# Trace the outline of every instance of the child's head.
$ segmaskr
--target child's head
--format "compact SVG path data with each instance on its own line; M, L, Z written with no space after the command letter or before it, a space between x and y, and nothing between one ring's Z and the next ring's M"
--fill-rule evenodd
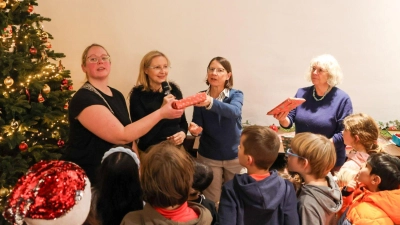
M67 225L83 224L90 210L91 196L91 190L90 183L83 169L71 162L56 160L51 161L41 161L30 167L27 173L18 180L11 193L7 202L3 215L11 224L46 225L60 224Z
M400 188L400 159L396 157L386 153L375 153L370 155L365 166L361 169L359 173L357 178L359 182L363 183L371 191L375 191L392 190Z
M247 167L249 160L253 162L255 166L259 169L269 170L269 169L276 159L277 158L280 145L280 140L276 132L269 128L263 126L253 125L244 128L242 132L240 141L239 150L239 161L241 165Z
M343 136L345 144L351 146L356 149L359 144L365 149L368 154L375 153L382 151L381 147L379 146L377 142L379 135L379 127L373 118L363 113L357 113L349 115L345 118L343 122L344 126Z
M116 146L107 151L103 156L101 165L99 169L98 178L97 191L96 213L101 219L104 224L119 224L125 214L131 211L143 209L142 190L140 186L139 173L140 162L135 152L134 152L127 146Z
M336 153L335 148L333 144L329 139L322 135L306 132L302 133L296 134L291 143L291 149L289 149L287 153L288 159L288 169L291 171L300 173L301 175L308 174L313 175L317 178L324 178L328 173L334 167L336 160Z
M197 199L198 195L202 193L211 183L213 179L213 172L210 166L207 165L196 161L194 163L194 171L193 182L192 187L190 193L189 200Z
M141 183L144 195L143 196L144 200L152 206L155 207L165 208L171 206L181 205L187 201L190 189L193 182L193 173L194 175L193 161L187 153L179 149L174 145L168 141L165 141L151 147L146 155L142 158L141 173Z
M359 171L351 168L341 168L335 175L337 179L337 183L339 187L343 187L347 185L350 181L354 180Z

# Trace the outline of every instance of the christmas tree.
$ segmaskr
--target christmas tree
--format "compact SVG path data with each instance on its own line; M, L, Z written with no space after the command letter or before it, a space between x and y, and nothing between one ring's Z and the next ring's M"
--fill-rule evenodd
M61 53L53 52L50 41L54 37L43 29L43 22L51 20L34 12L34 8L38 5L35 0L0 0L0 140L0 212L2 212L6 200L12 187L31 165L41 160L56 159L61 156L61 150L66 140L68 132L68 120L67 116L68 102L73 94L69 71L64 69L60 59L66 56ZM0 224L5 224L1 216Z

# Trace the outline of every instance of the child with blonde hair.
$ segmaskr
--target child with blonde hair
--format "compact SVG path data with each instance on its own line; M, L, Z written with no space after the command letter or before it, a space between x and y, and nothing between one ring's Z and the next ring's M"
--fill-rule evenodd
M296 134L291 143L291 149L288 149L286 153L288 157L288 170L299 173L304 180L304 184L301 188L298 198L299 203L298 208L299 217L302 224L336 224L336 213L342 208L342 198L340 189L330 173L335 165L336 159L336 153L335 148L332 142L324 136L307 132Z
M339 186L342 187L346 185L349 181L353 180L355 176L367 160L370 154L374 153L378 153L383 151L382 147L378 143L379 131L379 127L373 118L366 114L362 113L355 113L346 117L343 122L344 126L343 137L345 144L353 148L347 156L347 160L341 168L336 175Z

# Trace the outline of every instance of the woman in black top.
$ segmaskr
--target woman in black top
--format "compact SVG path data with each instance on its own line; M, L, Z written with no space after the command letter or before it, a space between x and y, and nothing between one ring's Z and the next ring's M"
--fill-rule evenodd
M167 101L175 99L182 99L182 94L179 88L175 83L171 82L168 83L168 87L169 91L163 90L162 83L167 81L170 63L167 57L162 53L158 51L151 51L144 56L140 65L139 75L135 86L132 90L130 97L130 113L132 121L136 121L148 115L161 107ZM144 151L149 147L162 141L167 140L171 141L174 145L181 145L185 138L188 128L188 124L184 113L180 118L172 119L164 119L160 121L146 134L139 138L138 143L138 148Z
M106 151L116 144L128 144L137 139L148 131L161 120L165 118L180 118L184 110L176 110L171 107L172 100L165 103L164 107L160 108L153 113L133 123L131 123L124 97L119 91L108 86L108 79L111 67L111 61L110 56L103 46L96 44L92 44L85 49L82 56L82 69L86 75L87 81L74 95L69 105L69 115L70 131L64 159L74 162L83 168L87 174L92 184L96 184L96 171L100 164L102 157Z

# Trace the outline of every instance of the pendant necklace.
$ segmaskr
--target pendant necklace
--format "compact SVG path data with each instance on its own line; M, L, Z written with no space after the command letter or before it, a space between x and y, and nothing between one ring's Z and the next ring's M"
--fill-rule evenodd
M316 101L320 101L323 100L326 95L329 91L330 90L330 86L328 86L328 88L324 94L320 99L317 98L315 92L315 87L314 85L313 92L313 97Z

